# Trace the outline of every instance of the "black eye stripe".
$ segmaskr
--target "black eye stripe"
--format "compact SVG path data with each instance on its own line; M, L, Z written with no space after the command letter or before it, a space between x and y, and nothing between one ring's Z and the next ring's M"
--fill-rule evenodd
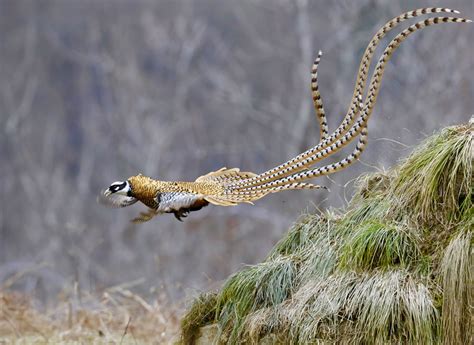
M127 183L125 182L122 183L118 185L111 185L109 188L109 190L113 193L114 193L124 188L125 188Z

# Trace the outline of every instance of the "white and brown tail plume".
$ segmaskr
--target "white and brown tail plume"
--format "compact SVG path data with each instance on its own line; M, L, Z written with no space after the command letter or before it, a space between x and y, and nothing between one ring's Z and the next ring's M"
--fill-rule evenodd
M319 123L320 129L320 142L326 139L329 134L329 129L321 96L317 79L318 79L318 67L321 60L322 51L320 50L313 64L311 74L311 90L313 102L314 107L317 119Z
M352 99L347 113L344 119L337 129L330 136L328 129L326 117L318 85L317 73L322 53L320 51L313 65L311 83L312 95L316 113L320 126L320 142L314 147L302 153L290 160L261 174L246 179L236 180L226 185L226 194L236 200L239 196L249 198L253 196L257 198L270 193L286 189L302 189L321 188L314 185L302 183L301 181L333 173L342 170L357 160L367 145L367 123L375 105L384 71L390 58L396 49L408 36L416 31L431 25L443 23L462 23L471 21L463 18L449 17L431 17L408 27L396 36L385 49L375 68L371 78L365 101L361 101L364 93L370 64L377 46L380 41L388 32L407 19L430 13L460 13L446 8L425 8L408 12L396 17L383 26L375 35L370 42L361 61ZM360 138L354 150L349 156L338 162L321 167L310 169L314 164L340 150L353 141L356 137Z
M383 26L374 36L370 42L364 54L360 64L355 88L348 112L340 125L332 134L322 141L316 146L302 153L288 161L257 176L249 180L236 183L236 186L243 187L257 185L287 176L297 171L303 170L308 166L310 166L336 152L349 143L358 132L353 131L353 125L356 119L358 104L358 100L361 96L365 87L369 68L376 46L385 35L399 24L407 19L430 13L460 13L457 11L445 8L425 8L408 12L396 17ZM326 123L324 111L320 113L322 107L316 107L316 113L320 118L320 123ZM466 22L470 21L460 18L451 18L443 22ZM435 24L447 17L438 17L438 21L427 25ZM317 78L313 78L315 83L317 84ZM318 90L315 97L318 97L319 92ZM343 140L339 142L340 137Z

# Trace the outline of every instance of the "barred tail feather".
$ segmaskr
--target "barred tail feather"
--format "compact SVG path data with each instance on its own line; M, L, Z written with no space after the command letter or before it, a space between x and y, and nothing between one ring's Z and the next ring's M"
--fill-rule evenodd
M332 174L344 169L359 159L360 156L366 147L368 134L367 128L363 128L361 132L361 136L355 149L350 155L338 162L314 169L303 171L293 175L258 186L250 187L243 190L252 191L258 193L263 190L266 190L276 188L290 184L297 183L306 180Z
M349 132L348 128L354 123L357 112L357 101L365 87L368 71L376 46L386 34L400 23L410 18L416 17L425 14L446 12L447 13L460 13L457 11L445 8L424 8L405 13L391 20L380 29L372 39L367 48L361 61L353 96L349 110L341 124L334 133L316 146L304 152L292 159L253 178L235 183L235 186L254 186L287 176L298 171L304 170L306 165L297 164L311 157L316 153L326 148ZM328 155L324 156L319 156L311 160L313 164ZM454 22L467 22L467 20L461 20L461 18L453 18L459 20Z
M294 183L287 184L280 186L278 186L273 188L269 188L270 193L274 193L279 192L285 190L291 190L312 189L327 189L326 187L307 183L296 182Z
M463 18L447 17L434 17L419 22L411 26L403 31L394 38L387 47L379 60L373 73L364 108L358 121L336 142L325 148L318 148L323 145L321 143L310 150L314 152L312 155L268 176L261 174L254 178L235 184L235 187L239 188L255 186L261 185L290 175L296 172L303 170L307 167L312 165L323 158L328 156L349 143L357 136L366 125L375 105L385 67L391 56L396 49L409 35L418 30L431 25L442 23L465 23L471 21Z
M322 51L319 51L317 57L314 62L312 67L311 80L311 87L313 103L315 110L317 119L319 123L320 127L320 142L326 139L329 134L329 130L325 113L321 96L319 89L317 77L318 77L318 68L322 55Z
M272 186L265 189L255 190L231 190L227 191L221 198L237 203L246 202L251 202L259 199L265 196L270 193L274 193L279 192L285 190L291 190L314 189L327 189L326 187L312 184L308 183L296 182L288 183L284 185Z
M398 46L410 35L418 30L435 24L448 23L467 23L472 21L463 18L449 17L434 17L416 23L404 30L392 40L384 51L376 66L372 75L367 97L366 98L364 108L359 119L357 121L348 132L352 136L359 134L364 127L366 127L375 105L379 91L384 71L388 62Z

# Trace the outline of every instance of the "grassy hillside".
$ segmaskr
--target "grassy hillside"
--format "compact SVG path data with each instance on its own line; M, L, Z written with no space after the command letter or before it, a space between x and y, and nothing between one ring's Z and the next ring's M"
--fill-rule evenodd
M347 210L302 217L273 249L263 263L246 267L229 278L219 292L204 294L195 300L182 321L181 342L186 344L195 342L201 326L214 323L218 324L220 341L257 343L270 333L286 343L330 343L338 341L373 344L388 343L424 344L433 343L461 344L472 341L473 315L468 306L473 304L472 272L474 267L472 254L474 221L473 192L474 124L470 124L447 128L428 139L398 166L385 173L377 173L361 177L358 182L358 190Z

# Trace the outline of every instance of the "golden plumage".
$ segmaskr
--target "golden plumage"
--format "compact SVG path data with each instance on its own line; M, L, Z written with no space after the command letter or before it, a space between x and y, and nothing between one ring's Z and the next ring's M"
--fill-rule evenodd
M200 194L207 195L220 195L224 190L222 186L215 182L202 182L198 181L192 182L174 182L158 181L142 175L129 177L128 181L131 186L133 195L141 201L146 201L152 204L156 197L157 193L190 193L198 195Z
M462 18L450 17L432 17L411 25L395 37L388 45L375 67L364 102L363 96L366 86L369 68L377 45L386 34L405 20L427 14L438 13L460 13L456 11L444 8L424 8L404 13L392 19L377 32L370 42L361 60L353 95L348 111L343 121L333 133L329 134L326 118L317 80L318 67L322 53L320 51L313 65L311 77L311 87L314 105L320 126L320 141L317 145L280 165L260 174L242 172L236 168L230 169L224 168L199 177L193 182L174 182L160 181L141 175L133 176L124 182L115 182L102 194L101 201L116 206L124 207L140 201L150 208L133 221L138 222L147 221L160 213L173 213L180 220L190 212L198 210L210 203L221 206L232 206L241 203L251 203L270 193L293 189L320 189L320 186L301 182L305 180L334 173L345 168L357 160L367 145L367 123L375 105L385 67L391 56L398 47L410 34L425 27L442 23L463 23L471 21ZM353 152L339 162L316 168L310 168L315 164L337 152L353 141L356 137L360 137Z

